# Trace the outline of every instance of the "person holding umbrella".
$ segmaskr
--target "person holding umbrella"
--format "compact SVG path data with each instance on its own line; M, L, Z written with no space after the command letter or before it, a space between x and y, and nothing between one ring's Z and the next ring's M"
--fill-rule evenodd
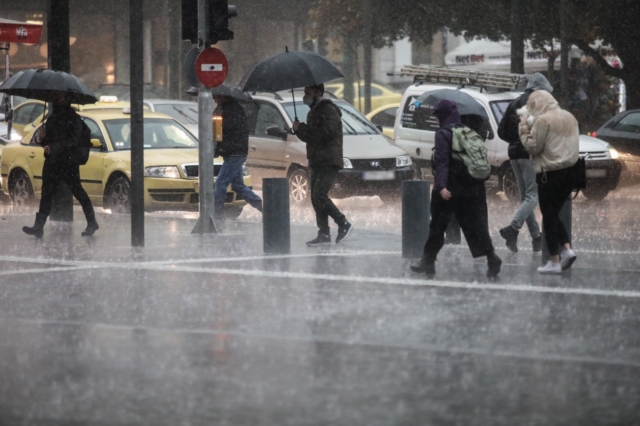
M487 277L496 277L500 272L502 261L495 253L486 223L487 213L485 186L483 181L466 179L454 171L454 167L459 168L452 158L453 133L455 128L462 127L460 114L456 102L443 98L435 106L433 114L438 120L440 127L435 136L435 148L432 165L435 177L431 198L431 219L429 227L429 236L425 245L423 256L419 262L410 266L412 271L429 275L435 275L435 261L444 244L444 235L451 219L455 217L459 223L474 258L486 256L488 266Z
M65 92L54 92L50 99L54 105L53 112L44 125L39 128L35 136L38 143L44 147L45 160L43 169L41 197L39 211L36 215L35 225L31 227L25 226L22 231L39 239L43 237L43 228L52 209L53 199L61 181L66 183L74 197L80 202L88 224L86 229L82 232L82 236L92 236L99 228L91 201L81 184L80 178L79 165L76 159L76 145L84 124L81 118L71 106L71 95Z
M331 239L328 218L332 218L338 226L337 244L351 236L354 227L339 210L328 196L339 172L343 166L343 139L341 113L340 109L329 99L323 98L324 92L324 84L319 84L305 87L304 103L310 107L305 124L296 119L293 123L293 130L300 140L307 144L307 156L311 173L311 198L316 217L316 222L319 229L317 237L306 244L311 246L330 243Z
M244 184L242 168L248 154L249 129L247 116L237 99L229 95L215 95L216 109L213 114L222 116L223 136L222 142L217 144L217 153L223 157L224 162L217 176L214 197L214 205L216 217L222 221L224 215L224 206L227 187L231 184L233 191L258 211L262 212L262 199Z

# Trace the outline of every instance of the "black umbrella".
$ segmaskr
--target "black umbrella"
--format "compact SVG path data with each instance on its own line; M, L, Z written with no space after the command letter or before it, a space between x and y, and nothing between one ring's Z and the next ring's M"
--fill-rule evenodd
M320 84L332 80L343 77L342 73L330 62L320 55L309 52L289 52L287 47L285 52L266 59L254 65L245 75L239 85L240 89L245 92L263 91L272 92L291 89L293 94L293 89ZM294 101L294 112L295 110L295 99Z
M225 84L224 84L212 89L211 92L213 96L226 96L234 98L240 101L247 102L252 100L251 96L247 93L243 92L237 87ZM200 90L196 87L192 86L186 91L186 93L194 96L198 96Z
M15 74L0 86L0 91L12 95L41 100L47 102L53 99L56 93L64 92L70 95L70 103L79 104L87 104L94 103L98 100L93 93L83 82L73 75L64 72L45 69L29 69Z
M484 106L467 93L452 89L438 89L440 90L429 91L422 94L414 103L417 107L430 109L431 114L435 106L441 100L446 99L456 103L461 117L461 123L474 130L484 138L486 139L490 128L490 121Z

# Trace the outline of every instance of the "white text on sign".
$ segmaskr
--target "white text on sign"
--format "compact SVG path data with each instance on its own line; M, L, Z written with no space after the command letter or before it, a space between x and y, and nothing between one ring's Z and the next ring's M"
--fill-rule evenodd
M201 64L201 71L223 71L223 64Z

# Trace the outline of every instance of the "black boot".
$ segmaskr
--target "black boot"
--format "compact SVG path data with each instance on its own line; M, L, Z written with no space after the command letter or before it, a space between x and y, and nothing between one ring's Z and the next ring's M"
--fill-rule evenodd
M88 224L86 228L81 234L83 236L92 236L95 232L95 231L99 229L99 225L95 219L88 221Z
M35 236L37 238L43 238L43 228L47 220L47 216L36 212L36 218L35 223L33 227L29 227L25 226L22 229L26 234Z
M515 253L519 252L518 251L517 244L517 240L519 231L512 226L508 226L499 230L500 234L506 241L506 244L509 250Z
M410 266L411 271L418 273L422 273L431 276L435 275L436 271L435 270L435 261L431 261L426 259L422 257L419 262L415 263Z
M488 277L495 277L499 274L501 270L502 260L497 256L493 250L487 254L487 263L488 267L487 274Z
M539 237L532 240L532 248L534 253L540 253L542 250L542 238L540 235Z

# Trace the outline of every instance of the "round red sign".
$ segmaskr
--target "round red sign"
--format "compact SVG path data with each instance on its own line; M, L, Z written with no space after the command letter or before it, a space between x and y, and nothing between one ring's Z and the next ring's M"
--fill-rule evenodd
M199 80L205 87L212 88L220 86L226 78L228 73L228 62L223 52L215 48L205 48L198 56L195 63L196 69L196 74Z

